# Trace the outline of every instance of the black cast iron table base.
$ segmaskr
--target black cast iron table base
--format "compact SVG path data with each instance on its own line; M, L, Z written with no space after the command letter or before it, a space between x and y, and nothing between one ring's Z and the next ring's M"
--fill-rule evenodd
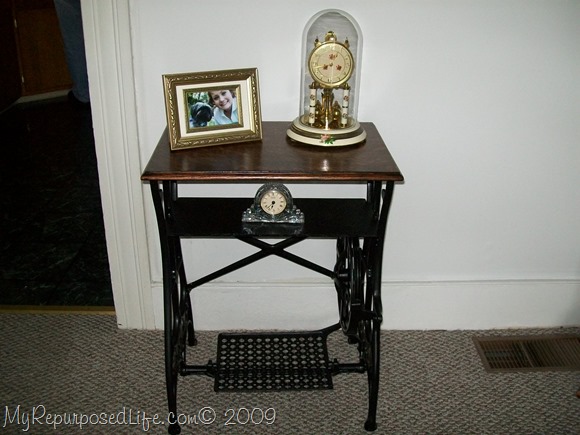
M369 396L368 414L364 426L367 431L375 431L379 382L380 326L383 319L380 290L383 246L387 217L392 196L394 182L367 182L367 200L349 200L307 199L295 201L301 209L313 209L307 216L316 221L315 210L321 209L344 214L343 218L337 220L340 224L302 227L269 225L243 226L238 222L220 222L221 233L216 234L211 222L205 230L187 226L192 214L201 209L212 217L211 207L219 207L221 203L211 199L178 198L176 181L163 181L163 189L156 180L150 183L159 225L164 275L164 309L166 376L169 415L177 416L177 376L206 375L215 379L214 388L216 392L239 391L285 391L305 389L332 389L332 376L343 373L367 373ZM338 302L339 322L319 331L303 332L239 334L223 333L218 336L217 360L201 365L187 363L187 348L196 344L190 292L199 286L271 255L275 255L329 277L334 282ZM203 236L232 237L258 248L258 252L192 282L187 282L181 249L181 238ZM285 250L310 237L336 239L336 261L333 271ZM329 358L326 343L327 334L341 329L350 344L357 346L359 357L357 361L344 363ZM227 200L242 210L252 199ZM181 427L176 423L169 426L169 434L180 434ZM298 356L296 360L288 360L284 358L290 348ZM267 243L263 239L270 237L286 237L275 243ZM270 359L256 358L268 348ZM253 363L247 364L249 355Z

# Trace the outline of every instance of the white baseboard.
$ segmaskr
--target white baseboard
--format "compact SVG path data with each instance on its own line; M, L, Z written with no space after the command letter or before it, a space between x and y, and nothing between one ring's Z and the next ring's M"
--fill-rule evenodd
M410 282L396 283L384 283L382 288L384 317L382 327L386 329L419 330L452 330L456 329L465 330L574 326L580 325L580 280L503 280L499 281Z
M580 325L580 280L510 280L504 281L389 282L383 283L383 329L404 330L455 330L576 326ZM195 327L200 330L219 330L242 329L267 330L315 329L335 323L338 319L336 299L334 287L325 283L255 283L214 283L195 289L193 294ZM162 286L155 282L152 286L155 311L155 324L158 329L163 329Z

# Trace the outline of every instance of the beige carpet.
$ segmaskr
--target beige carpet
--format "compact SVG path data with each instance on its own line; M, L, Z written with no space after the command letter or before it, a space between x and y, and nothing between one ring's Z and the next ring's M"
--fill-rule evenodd
M114 316L79 314L0 314L0 433L12 434L23 433L27 419L34 411L38 419L30 424L30 434L120 433L124 434L167 433L164 425L149 421L149 427L144 427L142 416L151 417L157 414L161 423L166 417L165 386L163 366L163 337L160 331L131 331L117 330ZM580 372L486 373L472 341L472 335L491 331L382 331L382 362L377 434L580 434L580 400L574 395L580 386ZM216 416L212 423L191 422L183 427L183 434L364 434L367 400L366 375L345 374L334 377L334 390L313 392L257 393L214 393L212 378L193 376L179 379L178 411L193 418ZM216 333L199 332L199 346L190 355L189 362L206 363L208 359L215 359ZM357 359L354 347L347 345L339 331L328 338L329 356L344 361ZM75 412L80 419L94 419L82 426L70 424L49 425L62 418L71 418ZM525 334L580 333L580 327L562 330L524 330ZM124 410L127 424L98 424L113 415L114 423ZM270 419L274 409L273 424L260 423L262 411ZM520 331L493 331L493 334L514 334ZM253 411L253 421L244 424L249 412Z

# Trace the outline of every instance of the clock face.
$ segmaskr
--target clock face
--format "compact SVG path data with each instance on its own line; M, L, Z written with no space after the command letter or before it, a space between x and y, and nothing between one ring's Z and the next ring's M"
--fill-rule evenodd
M310 73L313 79L321 85L325 87L337 87L346 82L352 74L353 70L353 58L349 49L340 43L331 42L329 43L324 43L313 50L310 56L308 64Z
M281 213L286 209L287 205L287 200L285 196L279 191L275 189L271 189L266 191L263 195L260 200L260 205L263 211L271 215L277 215Z

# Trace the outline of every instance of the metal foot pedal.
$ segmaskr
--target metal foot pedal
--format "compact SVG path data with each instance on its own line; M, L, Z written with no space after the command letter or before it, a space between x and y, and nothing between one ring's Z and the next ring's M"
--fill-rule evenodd
M258 333L254 334L222 333L218 335L218 347L214 390L218 392L233 391L275 391L333 389L332 376L328 355L326 340L327 335L322 332L291 332L287 333Z

